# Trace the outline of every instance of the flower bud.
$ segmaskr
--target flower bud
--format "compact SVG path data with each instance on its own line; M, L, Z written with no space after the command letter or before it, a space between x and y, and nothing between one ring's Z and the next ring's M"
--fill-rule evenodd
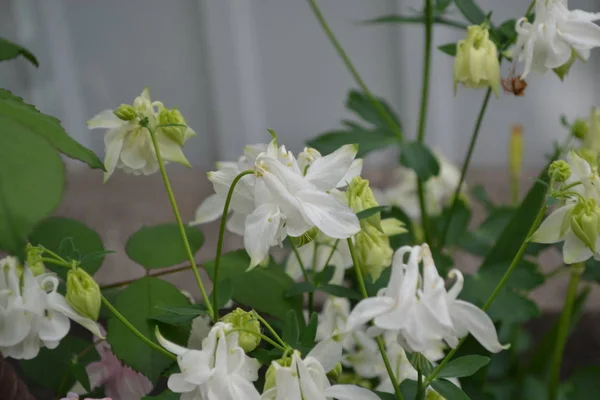
M598 163L598 160L599 152L591 148L583 147L576 151L576 154L583 159L589 163L592 168L596 167Z
M130 121L136 118L137 114L135 109L133 106L126 104L121 104L115 111L114 109L114 114L120 119L126 121Z
M431 391L428 391L426 397L425 395L425 400L445 400L445 398L437 392L433 390L429 390Z
M364 179L359 176L355 176L351 181L346 192L349 207L356 213L375 207L379 206L379 205L372 191L369 186L369 181ZM378 212L361 221L361 225L363 228L368 225L371 225L381 231L381 217L379 212Z
M337 382L337 381L342 373L343 369L342 365L339 361L334 367L334 368L327 373L327 377L331 380L335 382Z
M500 81L500 67L498 58L496 45L489 38L488 28L480 26L474 25L468 27L467 37L457 43L457 48L454 66L454 91L456 92L458 82L469 88L484 88L491 87L497 97L498 96Z
M302 234L301 236L297 237L290 237L290 239L293 243L295 246L300 247L313 241L317 236L319 232L318 227L314 227Z
M388 237L373 227L367 224L355 237L355 246L360 267L363 273L371 276L373 281L376 281L380 276L384 268L388 267L391 263L393 254L393 250L390 245Z
M90 275L84 270L79 268L69 270L67 277L67 288L66 299L75 310L80 314L95 321L98 319L99 312L101 304L101 293L98 285Z
M588 122L583 119L579 118L577 119L576 119L571 127L571 131L572 135L582 140L585 139L588 133L589 129Z
M405 224L401 221L395 218L387 218L381 220L381 224L384 235L389 237L408 232L406 228L405 229Z
M566 161L562 160L558 160L551 163L549 167L548 173L551 179L557 182L565 182L571 175L571 167Z
M594 198L591 198L584 201L580 201L573 210L571 217L571 228L574 234L587 246L594 252L597 250L595 246L600 228L600 210Z
M43 249L37 246L30 245L32 244L27 242L26 249L26 263L29 268L33 273L35 277L42 274L45 272L45 266L42 261Z
M190 137L193 136L193 131L187 127L187 123L178 109L174 108L170 110L166 108L162 108L159 113L158 118L158 123L161 125L175 124L180 125L186 125L184 126L163 126L159 129L167 136L181 146L183 146L185 141Z
M238 307L237 309L224 316L221 321L232 325L233 329L242 329L245 331L238 331L238 341L239 345L245 352L249 352L255 349L259 344L261 340L260 335L260 322L249 312L245 311Z

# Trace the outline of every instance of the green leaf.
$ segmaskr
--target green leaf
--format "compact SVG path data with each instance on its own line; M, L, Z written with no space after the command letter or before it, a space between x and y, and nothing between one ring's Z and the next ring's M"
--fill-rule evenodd
M404 379L400 384L400 390L406 400L410 399L414 399L416 398L417 390L417 382L409 379ZM396 397L392 395L392 399L396 399Z
M471 207L461 198L459 198L453 211L454 211L450 224L446 233L446 238L445 242L448 246L456 244L461 242L467 231L472 215ZM452 210L452 206L445 207L441 215L437 220L437 235L441 238L446 228L448 219L450 217Z
M454 0L436 0L435 5L435 12L439 14L445 11L449 6L452 2Z
M600 367L596 366L588 366L590 367L579 368L571 375L570 380L573 390L568 400L589 400L592 393L596 393L598 389L598 382L600 382Z
M497 207L495 205L491 200L484 186L480 184L476 184L471 190L471 194L485 207L486 211L490 212Z
M166 388L163 392L155 396L146 396L141 399L143 400L177 400L181 397L181 393L174 393L167 389Z
M133 283L118 295L115 306L127 320L145 336L156 343L155 332L156 322L152 320L157 314L157 306L163 306L182 307L189 306L189 301L175 286L161 279L149 277L145 277ZM109 319L107 332L107 341L111 345L113 353L123 362L135 370L147 376L152 382L156 381L163 371L173 363L171 359L145 344L114 316ZM170 340L185 343L189 330L189 326L184 329L179 329L159 324L160 331Z
M297 316L295 310L289 310L285 316L283 328L282 333L282 337L283 341L293 348L297 347L299 342L300 336Z
M249 258L245 251L241 250L223 254L221 261L220 279L231 279L233 286L233 300L254 309L259 312L269 314L278 318L283 318L290 308L300 312L301 308L301 296L286 298L284 293L295 284L294 280L287 275L281 266L273 265L266 267L257 267L250 271L246 272L250 262ZM212 279L214 275L214 260L203 265Z
M403 144L401 149L400 162L403 166L414 170L419 178L423 181L427 181L431 177L439 175L440 168L437 160L431 151L424 145L416 141Z
M311 293L317 290L317 287L310 282L305 281L303 282L299 282L294 284L286 290L285 295L286 298L291 298L300 295L304 293Z
M393 136L391 129L387 120L382 116L369 97L362 92L355 90L350 90L346 102L346 107L364 120L381 129L383 133L388 133ZM376 100L382 108L399 128L402 132L402 126L399 119L393 110L385 100L381 98L376 98Z
M516 40L517 34L515 29L516 23L516 19L509 19L504 22L494 31L496 36L498 37L499 44L498 48L505 48L508 44L512 43Z
M217 308L220 309L222 308L231 300L233 292L233 284L230 278L219 281L219 289L217 295L218 295L217 302ZM211 293L211 301L213 301L213 296Z
M363 157L370 152L388 147L397 143L397 139L393 137L375 130L369 130L360 128L362 130L343 130L326 132L308 141L307 145L316 149L324 154L328 154L336 150L340 147L347 144L358 144L358 150L357 157Z
M30 62L37 67L39 67L38 61L34 55L29 51L23 47L2 38L0 38L0 61L12 59L17 57L21 55L27 59Z
M318 325L318 314L314 311L310 316L309 323L303 331L300 338L300 342L301 346L311 348L314 344L316 336Z
M465 18L475 25L480 25L486 19L486 15L476 3L472 0L455 0L455 3Z
M125 249L128 256L133 260L147 269L161 268L175 265L188 260L188 256L182 241L180 234L179 226L175 223L170 223L152 226L143 227L132 235L127 241ZM186 226L185 229L191 249L192 254L196 253L201 247L204 241L204 237L201 231L194 227Z
M451 382L447 380L443 379L433 381L431 385L435 391L436 391L441 395L447 400L471 400L461 389Z
M360 220L368 218L373 215L381 212L390 208L389 206L378 206L367 209L361 211L356 214L357 218Z
M46 219L36 226L29 238L30 242L35 245L40 245L58 254L62 257L68 259L75 259L81 262L80 266L91 275L97 272L103 263L105 250L102 240L98 233L79 221L67 218L54 216ZM65 279L67 271L64 267L57 266L46 262L46 267L55 272ZM67 243L70 249L64 248ZM99 256L89 257L94 254Z
M451 361L442 369L438 375L438 378L450 378L454 377L459 378L470 376L477 372L481 368L488 364L490 360L490 358L478 355L470 355L458 358Z
M442 45L438 46L438 49L444 53L451 56L456 56L457 50L457 43L449 43Z
M359 293L352 289L344 286L329 284L323 284L318 289L323 291L331 295L338 297L346 298L356 300L361 300L362 296Z
M65 181L64 166L60 157L48 142L41 137L37 129L42 129L46 122L52 118L36 112L29 115L30 120L24 122L15 118L12 108L13 104L19 104L20 98L3 98L7 92L0 88L0 249L16 255L23 255L26 238L36 223L50 214L60 203Z
M364 21L363 24L374 24L397 23L412 23L425 24L425 17L422 15L408 16L392 14L383 16L373 19ZM434 16L434 23L448 26L460 29L466 30L468 27L468 25L461 22L450 20L441 16Z
M88 375L84 365L78 364L71 364L71 372L75 380L80 383L87 392L91 391L89 376Z
M330 282L332 278L335 273L336 268L332 266L326 266L325 268L316 275L315 282L318 285L322 284L326 284Z
M208 313L204 305L202 304L196 304L198 305L179 306L181 307L166 305L159 305L155 306L155 313L151 318L154 320L165 323L170 325L181 326L189 325L195 318L201 315L207 315Z
M59 152L71 158L86 162L91 168L104 169L104 165L93 152L80 144L68 135L58 120L50 116L40 113L35 107L24 102L22 98L14 95L9 91L4 89L0 89L0 125L5 136L9 131L13 135L21 135L22 131L27 131L44 139ZM43 197L47 195L37 184L42 183L44 179L40 177L36 184L37 193L45 193ZM26 151L30 152L32 150L28 144L22 148L21 152ZM32 140L24 136L19 142L24 141L30 142ZM31 161L26 164L24 160L21 165L30 165ZM0 148L5 148L4 144L0 143Z

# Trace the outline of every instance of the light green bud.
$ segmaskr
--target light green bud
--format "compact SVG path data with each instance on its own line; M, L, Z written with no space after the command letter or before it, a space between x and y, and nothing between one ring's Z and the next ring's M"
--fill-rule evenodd
M551 163L549 167L548 173L551 179L552 179L556 182L563 182L567 180L571 174L571 167L566 161L562 160L558 160Z
M238 331L238 342L240 347L246 352L250 352L256 348L260 343L261 340L260 335L260 322L249 312L245 311L240 308L238 308L221 318L223 322L231 324L234 330L237 329L243 329L252 332Z
M425 400L445 400L445 398L437 392L433 391L435 390L431 390L427 392L427 396L426 394Z
M276 372L275 368L272 363L267 370L265 377L265 381L263 389L263 393L272 388L276 386ZM283 367L287 367L291 365L291 357L286 357L285 359L281 359L274 361Z
M45 272L45 266L42 261L43 249L37 246L30 245L32 244L27 242L26 249L26 263L29 268L33 273L35 277L42 274Z
M367 389L374 389L373 384L367 379L365 379L354 373L342 373L339 377L337 381L338 384L348 384L357 385L363 387Z
M291 240L295 246L300 247L313 241L317 236L320 230L316 227L314 227L302 234L301 236L297 237L290 237Z
M454 90L456 93L458 82L469 88L484 88L491 87L496 97L499 95L500 75L500 68L496 46L493 41L489 39L489 32L487 28L482 26L474 25L468 27L467 35L466 39L459 41L457 45L454 67Z
M599 152L591 148L583 147L576 151L577 155L578 155L590 164L591 168L597 166L598 162L598 158Z
M369 185L369 181L357 176L351 181L346 192L349 207L356 213L375 207L379 206L379 205ZM381 231L381 218L380 213L376 213L361 221L361 226L370 225Z
M114 114L120 119L124 121L130 121L136 118L137 117L137 113L134 107L130 105L126 104L121 104L115 111L114 109Z
M342 374L343 368L340 362L338 362L334 367L334 368L327 373L327 377L336 383L340 376Z
M403 222L395 218L387 218L381 220L381 224L383 232L388 237L397 235L408 232Z
M595 244L600 230L600 210L594 198L590 198L580 202L575 206L571 215L571 229L576 236L594 252L596 252Z
M355 246L360 266L363 274L369 274L375 282L378 279L384 269L390 266L393 254L393 250L390 245L388 237L373 227L367 224L355 237Z
M84 270L79 268L69 270L67 277L67 288L66 299L75 310L80 314L95 321L98 319L101 303L101 293L98 285L92 277Z
M587 135L589 130L588 122L583 119L579 118L577 119L576 119L571 127L571 132L573 135L579 139L583 140Z
M172 109L163 108L159 111L158 120L159 125L175 124L184 125L186 126L166 126L160 127L160 130L167 136L181 146L183 146L185 141L192 135L188 135L189 129L185 120L179 110L175 107Z

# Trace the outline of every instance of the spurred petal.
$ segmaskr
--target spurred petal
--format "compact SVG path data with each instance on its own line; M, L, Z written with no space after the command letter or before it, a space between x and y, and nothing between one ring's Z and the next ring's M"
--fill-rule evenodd
M254 267L266 258L270 247L275 244L280 225L281 216L278 205L272 203L268 203L262 205L246 218L245 226L244 241L245 248L251 258L250 267Z
M120 119L114 114L113 110L108 109L101 112L87 121L87 125L89 129L103 128L108 129L112 129L117 128L126 123L126 122Z
M211 222L217 219L222 216L223 209L224 205L224 201L218 194L213 194L206 198L199 206L196 211L195 218L189 225L194 225L206 223Z
M70 319L87 329L93 334L99 338L103 338L100 327L96 322L89 318L84 317L75 311L66 300L63 296L56 292L52 292L47 295L47 301L48 307L66 316Z
M59 341L67 335L70 327L70 322L68 317L58 312L51 310L47 310L47 314L41 320L41 325L38 332L39 338L43 341Z
M163 347L168 351L176 355L182 355L189 351L191 351L186 348L169 341L165 338L162 335L159 330L157 325L155 331L155 335L158 341L161 345Z
M500 344L496 330L491 318L482 310L470 303L461 300L457 300L451 305L450 310L453 322L460 336L463 336L465 330L472 334L475 339L485 348L492 353L497 353L509 347Z
M572 210L575 206L575 203L569 203L559 208L549 215L541 224L532 236L531 241L539 243L553 243L558 242L564 239L567 229L565 229L563 221L567 218Z
M343 239L353 236L360 231L360 226L359 221L355 214L346 206L329 194L313 190L304 190L297 193L297 197L300 201L306 218L310 221L326 235L332 238Z
M338 185L348 172L356 156L358 149L358 145L344 145L334 152L324 157L318 158L310 165L306 173L305 178L319 189L325 191L332 189Z
M227 376L227 384L229 393L232 399L247 400L260 400L261 396L255 387L252 383L235 374Z
M364 388L354 385L334 385L324 390L323 394L328 398L334 398L338 400L378 400L381 398L374 393Z
M351 164L350 168L344 176L336 185L337 188L346 187L352 179L357 176L361 175L363 167L363 159L355 159Z
M337 363L341 360L342 354L342 347L341 343L331 338L320 342L308 353L307 357L314 357L322 366L326 373L334 368Z
M246 175L240 179L236 185L231 201L231 209L241 212L245 214L250 214L254 209L254 191L253 184L254 176ZM222 199L226 199L230 188L233 181L240 171L227 168L221 170L209 172L207 175L209 180L213 183L214 190Z
M186 166L191 167L191 165L185 156L183 152L182 148L179 144L172 140L167 136L159 132L155 135L158 143L159 149L164 160L166 161L178 163Z
M192 383L188 382L183 378L183 374L176 373L171 375L170 375L167 383L170 390L176 393L182 393L189 392L195 389L197 386Z
M350 314L347 321L346 330L351 331L364 324L374 318L385 313L390 312L393 308L395 303L393 299L388 297L375 297L362 300L356 305Z
M563 248L563 259L565 264L572 264L581 262L585 261L590 258L593 254L592 250L575 235L572 231L568 231L565 237L565 240Z
M245 229L245 221L247 216L243 214L234 211L231 215L227 221L226 226L227 230L238 235L243 236Z

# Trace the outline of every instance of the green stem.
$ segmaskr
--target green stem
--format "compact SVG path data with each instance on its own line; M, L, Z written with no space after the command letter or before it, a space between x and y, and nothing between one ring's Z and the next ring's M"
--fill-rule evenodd
M298 261L300 267L302 271L305 282L311 282L311 280L307 270L302 260L298 250L295 244L290 239L290 244L293 252ZM307 293L308 301L309 315L311 315L314 310L314 297L313 292L309 292L311 293ZM315 250L316 253L316 247Z
M282 351L286 351L286 348L277 343L273 340L265 335L257 332L251 331L253 330L242 328L236 328L229 331L226 333L229 334L235 332L244 332L260 337L262 341L263 340L269 343L274 347Z
M394 388L395 394L397 400L404 400L401 392L400 391L399 384L387 355L384 343L380 335L376 339L379 350L385 365L386 370ZM356 276L361 294L365 298L369 298L362 274L351 238L348 238L347 241L354 266Z
M220 264L222 253L222 248L227 219L230 205L234 190L237 184L243 177L255 173L251 170L247 170L238 174L233 180L228 192L225 203L222 216L221 217L219 233L217 245L214 269L212 298L213 302L212 311L212 317L213 323L217 322L219 317L218 302L218 292L219 280Z
M324 17L315 0L308 0L312 10L319 23L340 57L356 82L369 99L380 116L389 126L400 141L403 140L403 135L400 127L371 92L353 64L349 57L333 33L330 27Z
M252 311L253 315L260 321L280 344L284 347L289 347L265 319L259 315L256 311Z
M448 232L457 206L460 194L466 175L479 133L486 110L491 96L492 90L490 87L486 93L480 110L477 119L466 156L462 166L460 178L459 182L455 190L449 215L446 221L441 239L440 248L443 248L446 241Z
M213 310L198 270L187 236L183 222L180 215L176 201L165 167L164 163L158 143L155 131L146 125L146 127L150 134L160 171L167 193L170 202L179 228L182 241L196 280L209 314L214 315Z
M525 17L529 17L529 16L533 10L533 9L535 5L535 0L533 0L528 7L527 11L526 9Z
M540 209L534 221L529 230L526 238L521 245L518 251L504 275L491 294L482 308L482 310L487 311L501 291L507 282L510 276L520 261L525 251L531 236L536 230L544 215L546 208L544 204ZM462 345L468 337L468 335L461 339L455 348L451 350L426 379L424 384L425 388L433 381Z
M179 272L189 270L193 267L188 265L176 268L158 272L153 274L147 276L154 277L158 277ZM136 281L141 278L135 278L133 279L116 282L100 287L101 291L102 290L126 286Z
M57 259L41 257L41 261L45 263L49 263L53 264L67 268L71 268L73 266L63 261L57 260Z
M118 320L122 323L136 336L143 342L155 350L161 353L167 357L173 360L177 360L177 357L166 350L146 337L121 314L103 295L101 298L103 303L115 316Z
M417 391L415 399L418 400L422 400L424 397L425 389L424 391L422 371L419 367L417 370Z
M329 264L335 252L340 241L340 239L337 239L332 247L332 249L325 264L325 267L329 266Z
M579 281L584 269L583 263L571 265L571 276L565 300L563 311L560 318L556 341L551 365L549 383L548 400L556 400L558 396L558 391L560 380L560 374L564 351L569 331L570 324Z

